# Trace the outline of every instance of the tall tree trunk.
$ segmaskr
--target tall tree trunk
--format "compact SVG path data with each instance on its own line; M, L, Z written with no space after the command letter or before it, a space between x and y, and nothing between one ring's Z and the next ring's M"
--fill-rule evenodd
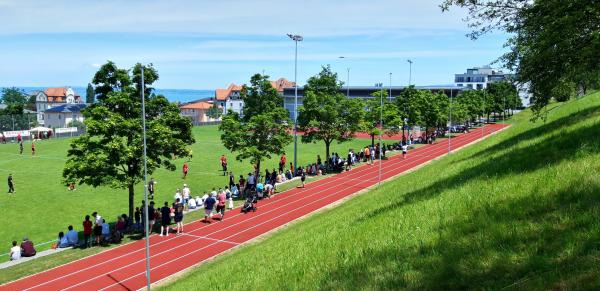
M133 216L134 208L134 184L132 183L130 183L128 187L129 199L128 212L128 216L130 220ZM148 201L145 201L145 203L148 203ZM150 213L147 215L151 215Z
M255 175L256 179L256 184L258 184L260 173L260 166L261 162L260 159L258 159L256 165L256 171Z
M330 145L332 141L330 140L324 140L326 148L326 160L328 160L330 156Z
M371 134L371 146L374 147L374 142L375 134L371 133L370 136Z

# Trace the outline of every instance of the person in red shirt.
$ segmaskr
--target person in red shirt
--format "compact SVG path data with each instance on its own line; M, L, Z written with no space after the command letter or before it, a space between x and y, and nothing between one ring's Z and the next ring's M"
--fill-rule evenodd
M221 167L222 165L223 176L225 176L227 171L227 159L225 155L223 155L220 157Z
M184 162L183 167L183 179L185 179L188 173L189 168L187 164L187 163Z
M90 245L90 241L92 233L92 227L93 225L91 221L90 220L90 216L88 215L86 215L85 219L82 224L83 224L84 234L84 245L87 247L91 246Z
M23 241L20 246L21 248L21 256L24 257L31 257L36 255L36 251L34 247L34 245L26 236L25 238L24 236Z
M280 159L279 166L279 171L282 172L283 172L286 162L286 158L285 154L283 154Z

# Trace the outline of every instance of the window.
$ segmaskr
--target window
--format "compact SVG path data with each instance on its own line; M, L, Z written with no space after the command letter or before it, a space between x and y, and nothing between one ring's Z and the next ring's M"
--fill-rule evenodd
M61 119L61 115L59 113L58 117L59 121Z

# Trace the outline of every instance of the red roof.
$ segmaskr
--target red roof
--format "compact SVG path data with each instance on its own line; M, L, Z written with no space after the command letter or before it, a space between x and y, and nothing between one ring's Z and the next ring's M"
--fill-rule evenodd
M47 88L44 92L46 96L51 97L66 97L66 93L67 89L66 87L60 87L58 88ZM76 97L80 97L81 96L74 91L73 90L75 98Z
M182 106L179 108L184 109L208 109L212 107L213 105L212 103L204 101L200 101L198 102L190 103ZM218 107L221 108L221 106Z
M224 101L228 99L228 98L232 92L237 92L241 91L242 87L242 86L231 83L227 89L216 89L216 100L220 101Z
M288 79L282 78L279 79L275 81L271 81L271 83L272 87L276 89L279 92L283 92L283 89L286 88L294 87L295 85L295 83L287 80Z

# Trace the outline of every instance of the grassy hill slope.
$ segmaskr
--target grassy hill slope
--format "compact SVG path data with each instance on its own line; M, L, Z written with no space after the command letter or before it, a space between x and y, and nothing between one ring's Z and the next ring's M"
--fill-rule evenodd
M336 208L322 212L283 230L256 244L241 247L163 285L164 289L191 290L206 286L221 290L249 289L258 290L299 289L500 289L506 287L510 289L600 289L600 94L594 94L565 104L553 104L546 122L530 122L530 111L522 113L511 119L512 127L497 135L385 184L380 188L356 197Z

